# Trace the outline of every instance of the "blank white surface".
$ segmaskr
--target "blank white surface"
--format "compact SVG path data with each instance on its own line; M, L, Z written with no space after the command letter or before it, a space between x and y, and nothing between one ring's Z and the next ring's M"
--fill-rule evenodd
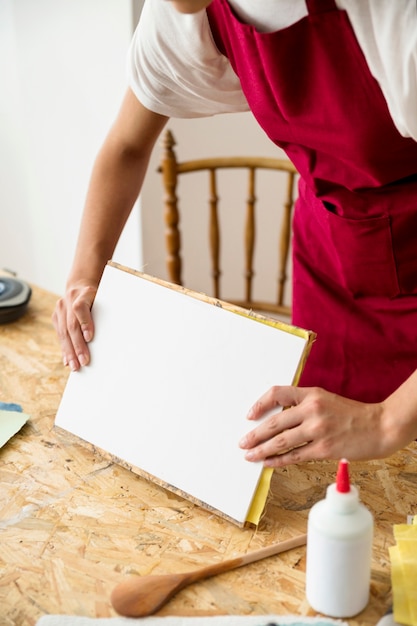
M247 462L238 444L240 437L255 426L246 420L246 413L259 396L274 384L291 384L307 343L307 339L243 316L111 266L106 266L93 308L97 336L90 345L92 358L91 365L70 375L56 418L56 424L138 468L179 489L240 522L244 522L262 470L262 464Z

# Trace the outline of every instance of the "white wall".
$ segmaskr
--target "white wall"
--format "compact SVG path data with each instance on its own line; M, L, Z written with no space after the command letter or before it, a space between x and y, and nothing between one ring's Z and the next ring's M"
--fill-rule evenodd
M11 268L23 278L59 294L63 292L74 250L83 203L94 158L115 115L126 86L125 71L125 58L140 3L128 0L0 0L0 268ZM138 210L132 216L115 257L121 262L135 267L141 259Z

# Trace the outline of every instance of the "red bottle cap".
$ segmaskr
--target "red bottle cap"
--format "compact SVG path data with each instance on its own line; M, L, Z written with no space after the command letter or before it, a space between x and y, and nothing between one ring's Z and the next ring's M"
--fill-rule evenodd
M341 459L339 462L337 474L336 479L336 491L342 493L346 493L350 492L350 484L348 466L348 461L345 459Z

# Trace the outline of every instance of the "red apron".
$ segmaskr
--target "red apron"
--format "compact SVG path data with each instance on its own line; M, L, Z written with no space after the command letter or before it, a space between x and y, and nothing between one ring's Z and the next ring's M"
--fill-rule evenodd
M242 23L225 0L214 0L207 10L213 36L220 51L227 56L240 80L251 110L271 140L284 149L299 171L301 179L293 226L293 323L314 330L318 335L301 380L301 385L318 385L351 398L369 402L382 400L399 386L417 367L417 142L401 136L395 128L379 85L371 75L345 11L338 10L334 0L307 0L308 15L296 23L277 32L259 34L253 26Z

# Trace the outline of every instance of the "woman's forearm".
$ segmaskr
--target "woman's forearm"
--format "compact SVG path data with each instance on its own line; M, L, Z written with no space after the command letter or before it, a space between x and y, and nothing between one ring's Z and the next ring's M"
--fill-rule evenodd
M383 432L384 440L382 444L385 450L391 453L417 439L417 369L400 387L383 402L384 420L384 425Z
M122 231L140 191L143 182L154 143L167 119L145 110L135 99L132 103L133 94L128 94L118 118L109 133L95 161L88 190L73 264L68 280L68 285L76 284L79 280L98 283L106 262L111 258ZM131 123L132 117L136 120L136 124Z

